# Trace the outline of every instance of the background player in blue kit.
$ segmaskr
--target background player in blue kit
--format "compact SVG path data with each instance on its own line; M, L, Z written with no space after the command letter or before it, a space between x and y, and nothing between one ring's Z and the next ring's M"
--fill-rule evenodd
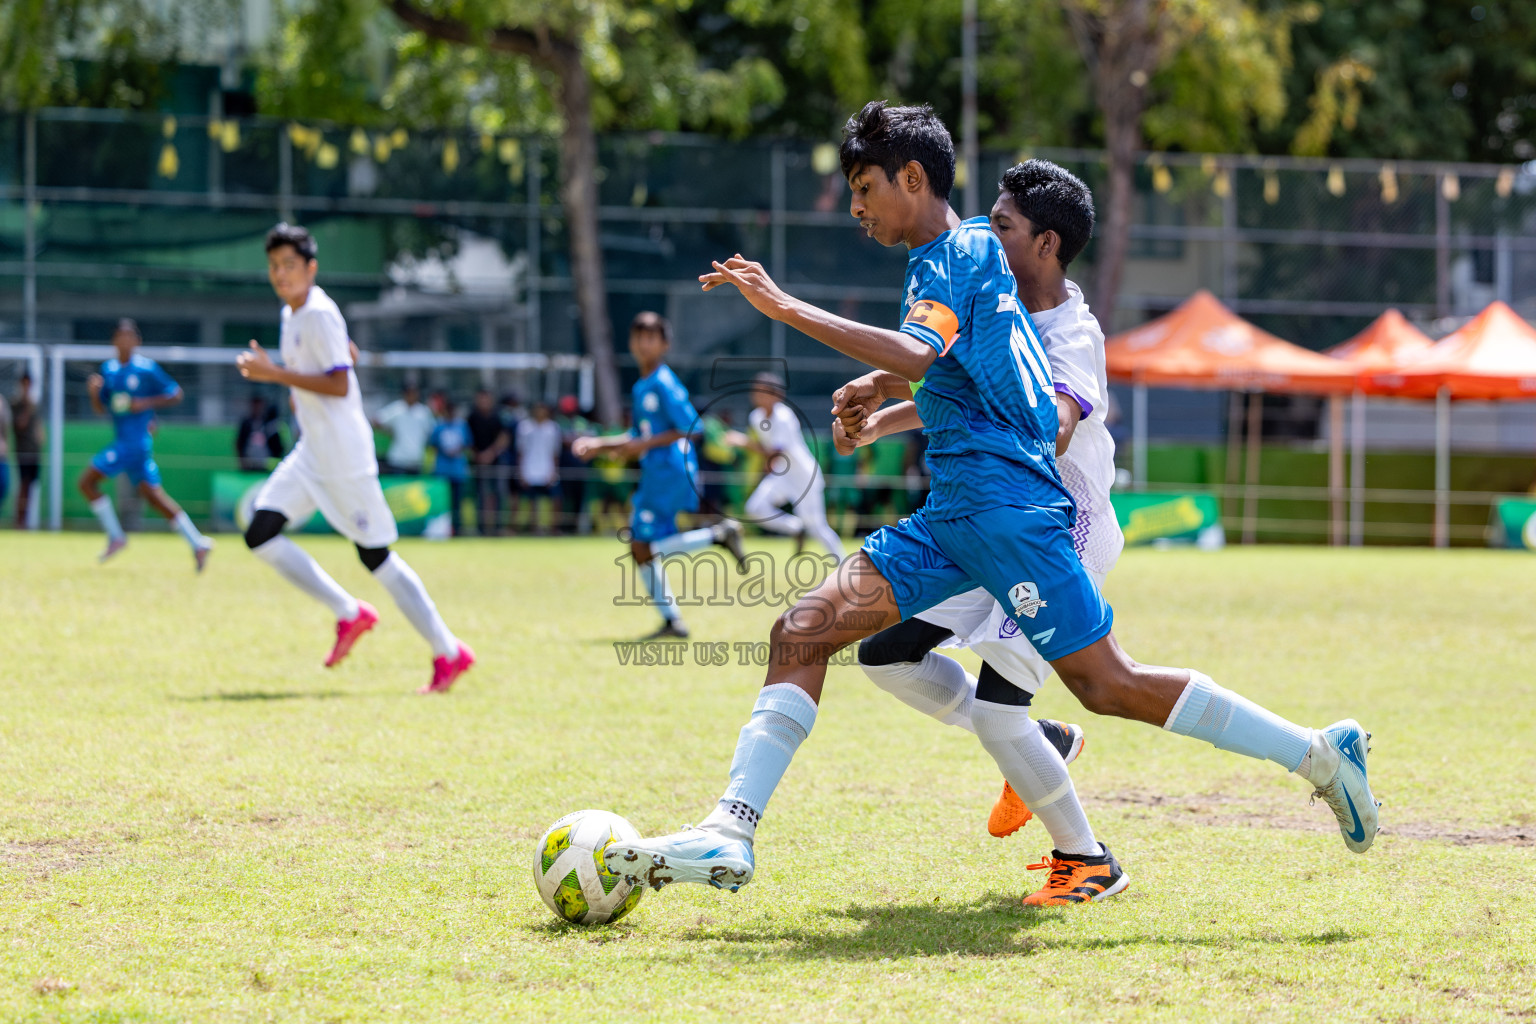
M1120 648L1111 633L1111 612L1078 559L1070 535L1075 509L1056 469L1054 450L1058 424L1049 364L1023 307L1004 251L984 217L961 222L947 203L956 166L949 132L928 107L891 108L877 100L847 122L841 166L853 192L850 212L876 241L910 249L901 328L893 331L848 321L783 293L759 264L734 256L700 277L705 289L732 284L760 311L877 370L864 393L842 388L833 407L847 427L853 406L872 412L886 397L914 398L929 437L930 496L913 516L878 531L829 578L774 623L766 682L740 735L724 795L698 828L606 848L609 869L657 886L680 880L736 890L754 875L754 830L791 759L814 725L831 654L976 585L987 589L1089 710L1147 722L1254 758L1271 760L1311 783L1334 811L1348 848L1363 853L1375 838L1378 810L1366 780L1367 735L1350 719L1318 731L1290 723L1193 670L1139 665ZM978 698L970 714L978 739L1019 793L1038 789L1037 766L1061 763L1024 707ZM1091 852L1053 851L1048 882L1026 904L1086 903L1122 892L1129 879L1106 847Z
M741 526L729 518L709 527L678 532L676 515L699 510L698 458L690 435L699 431L699 419L687 390L664 361L673 335L669 320L650 311L638 313L630 326L629 347L642 375L632 389L632 429L628 435L577 438L572 446L573 455L586 461L606 451L624 458L640 458L641 481L633 497L629 536L631 551L653 602L664 619L661 627L647 639L685 638L690 634L682 621L665 572L664 557L717 544L728 549L744 572Z
M135 321L125 318L119 321L111 339L118 355L102 363L99 373L89 377L88 387L92 405L98 416L111 412L115 440L96 455L77 482L109 540L99 559L104 562L126 546L127 540L112 503L100 486L103 480L125 472L142 496L180 532L193 550L197 572L202 572L214 543L198 531L184 511L162 488L159 469L153 458L151 428L157 410L180 403L184 394L174 380L154 361L136 352L142 340Z

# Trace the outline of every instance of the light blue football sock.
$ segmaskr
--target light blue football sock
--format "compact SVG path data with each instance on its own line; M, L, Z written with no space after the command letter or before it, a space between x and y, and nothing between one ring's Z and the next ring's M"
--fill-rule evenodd
M105 494L89 502L89 507L100 523L110 540L115 541L121 539L125 536L114 508L111 498Z
M733 831L750 841L756 825L796 751L813 727L817 714L817 705L804 690L793 684L782 683L767 685L761 690L750 719L740 732L730 771L730 781L716 809L703 824L717 827L723 820L736 826Z
M197 529L183 509L171 521L172 525L186 540L192 548L196 549L206 544L206 538Z
M1191 678L1164 726L1166 730L1204 740L1220 749L1274 762L1294 773L1311 747L1312 730L1289 722L1237 694L1218 685L1202 673L1191 671Z
M679 616L676 602L661 557L653 557L650 561L639 566L640 573L650 595L652 604L665 620L674 622Z
M714 532L709 526L698 529L677 533L657 541L651 542L650 546L654 556L665 556L699 549L708 546L714 542Z

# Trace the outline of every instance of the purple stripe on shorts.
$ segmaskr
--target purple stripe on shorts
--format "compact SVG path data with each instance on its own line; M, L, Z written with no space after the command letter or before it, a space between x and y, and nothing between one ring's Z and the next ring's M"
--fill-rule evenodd
M1071 398L1078 404L1082 411L1082 415L1086 417L1092 414L1094 407L1074 392L1072 388L1066 384L1058 382L1054 384L1054 388L1057 393L1064 394Z

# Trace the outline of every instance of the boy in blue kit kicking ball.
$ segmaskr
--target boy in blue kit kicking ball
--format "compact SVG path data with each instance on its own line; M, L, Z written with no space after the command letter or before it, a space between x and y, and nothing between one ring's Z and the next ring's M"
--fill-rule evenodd
M632 428L630 433L607 437L581 437L572 442L572 454L585 461L604 453L640 460L641 482L633 497L629 536L630 548L652 600L662 617L662 625L645 639L687 638L690 632L682 621L662 563L666 556L718 544L730 551L742 572L746 571L740 524L728 519L708 527L679 532L675 517L681 512L698 512L700 496L697 455L690 436L699 431L698 417L686 389L664 361L671 344L672 326L664 316L648 311L637 314L630 327L629 347L641 373L632 390Z
M78 486L107 535L107 545L98 559L104 562L125 548L128 540L109 497L100 488L104 480L125 472L145 500L174 526L190 545L199 574L205 567L214 542L200 533L185 512L162 487L159 468L154 459L151 428L158 410L180 403L183 389L153 360L136 352L142 341L136 322L126 318L119 320L111 340L117 353L87 380L93 411L112 416L115 440L97 454L79 478Z
M1349 849L1364 852L1376 834L1377 806L1365 779L1366 735L1352 719L1319 731L1291 724L1193 670L1140 665L1119 648L1111 633L1112 614L1073 549L1074 505L1057 472L1054 455L1058 423L1049 364L1015 286L1004 251L983 217L962 223L947 204L955 167L951 136L929 107L892 108L877 100L847 122L840 159L853 193L850 212L876 241L910 249L901 329L893 331L850 322L782 293L760 265L735 256L701 277L705 289L734 284L755 308L882 372L837 393L834 410L851 429L889 397L914 397L928 438L932 483L928 502L912 516L877 532L823 584L778 619L771 632L770 668L751 717L740 734L725 793L700 826L666 836L610 846L604 856L610 869L655 886L683 880L736 890L754 875L754 830L789 762L814 725L830 654L977 585L991 593L1088 710L1148 722L1238 753L1275 762L1312 783L1334 811ZM1024 707L977 699L970 714L978 738L1015 791L1033 795L1061 761ZM1048 882L1024 903L1042 905L1091 902L1124 891L1129 879L1106 847L1089 852L1054 851ZM1033 799L1041 805L1075 797L1065 776L1053 792Z

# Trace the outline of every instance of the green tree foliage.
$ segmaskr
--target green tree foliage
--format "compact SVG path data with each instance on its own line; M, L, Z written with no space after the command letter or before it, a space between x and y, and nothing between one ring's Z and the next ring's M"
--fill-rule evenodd
M232 29L236 13L232 0L188 0L170 4L146 0L5 0L0 5L0 106L27 109L49 106L76 106L138 109L153 108L166 98L173 68L184 51Z
M1290 99L1287 115L1266 141L1269 147L1320 155L1509 161L1536 159L1536 5L1522 0L1399 0L1393 3L1363 3L1352 0L1324 0L1319 17L1294 29L1295 70L1285 83Z

